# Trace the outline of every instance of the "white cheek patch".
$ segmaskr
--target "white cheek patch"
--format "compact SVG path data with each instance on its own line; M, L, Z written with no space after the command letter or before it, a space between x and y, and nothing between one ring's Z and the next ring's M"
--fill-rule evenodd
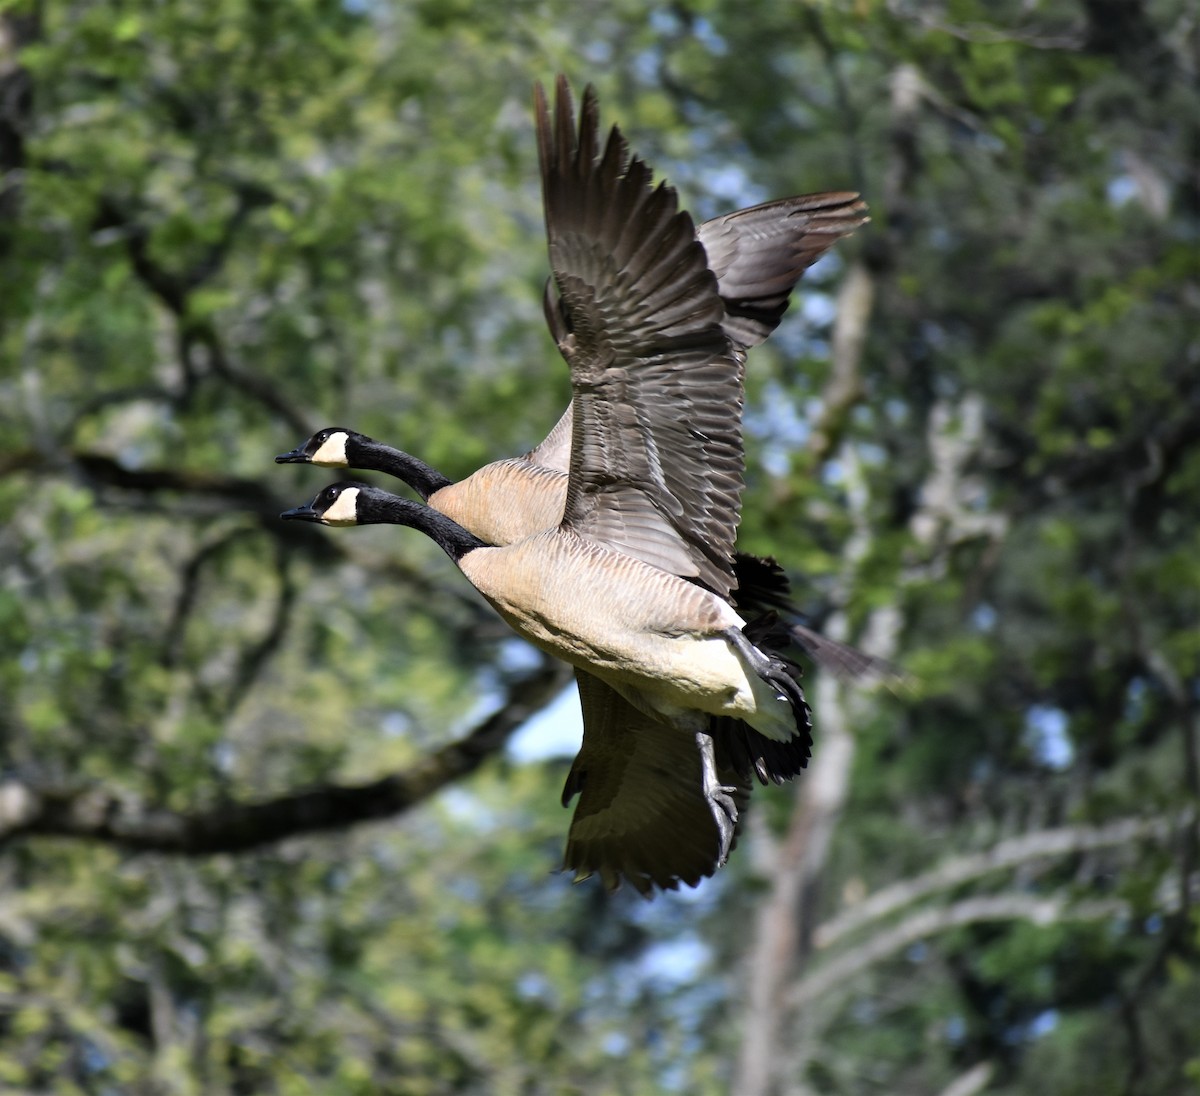
M332 505L326 510L322 516L324 523L328 525L340 526L353 525L357 524L357 498L360 492L358 488L347 488L340 493Z
M348 459L346 453L347 433L338 431L329 436L312 456L311 463L326 466L348 466Z

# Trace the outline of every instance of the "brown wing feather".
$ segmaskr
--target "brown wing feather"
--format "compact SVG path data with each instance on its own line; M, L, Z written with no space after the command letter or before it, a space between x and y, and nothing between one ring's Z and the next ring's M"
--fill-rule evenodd
M539 150L550 259L565 318L561 346L572 370L574 424L566 523L589 538L727 594L732 586L731 562L742 488L742 356L720 329L725 311L690 216L678 210L674 191L663 184L651 189L647 165L629 155L623 138L615 127L599 155L598 110L591 88L584 94L577 137L569 87L560 76L553 119L540 86L535 91Z
M778 325L787 308L792 290L807 268L839 240L867 222L866 205L854 192L828 192L780 199L717 217L700 225L694 232L705 250L707 265L715 276L724 311L721 326L724 334L739 348L750 348L765 340ZM546 439L525 456L531 462L564 471L569 471L573 410L570 405ZM572 349L572 327L552 277L546 281L542 306L548 326L558 348L569 363ZM609 143L623 150L618 130L614 128ZM635 171L645 167L638 162Z
M867 222L866 205L855 192L830 192L780 199L717 217L700 225L696 235L706 250L708 265L717 278L726 314L723 326L726 334L742 347L751 347L765 340L778 325L788 306L790 294L805 270L839 240Z
M581 877L597 872L611 890L624 879L646 896L656 887L673 889L681 883L694 885L720 867L732 846L724 843L715 813L724 809L704 795L699 751L691 734L650 719L595 676L576 670L584 719L584 743L572 766L563 793L564 807L576 794L580 795L569 833L563 865ZM749 796L749 779L718 765L719 781L734 788L735 811L743 808Z

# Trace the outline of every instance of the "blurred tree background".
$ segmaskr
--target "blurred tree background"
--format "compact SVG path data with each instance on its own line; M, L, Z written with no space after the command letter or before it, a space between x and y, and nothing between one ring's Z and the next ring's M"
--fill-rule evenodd
M4 1L0 29L0 1091L18 1093L312 1093L1171 1094L1200 1090L1200 728L1200 23L1193 0L896 0L469 3L465 0ZM773 196L841 187L863 191L875 219L805 279L784 328L749 361L744 546L784 561L805 607L827 630L904 666L912 686L896 698L810 676L818 741L806 779L758 794L739 851L713 881L651 903L555 875L569 818L557 801L571 747L545 730L576 722L564 672L515 640L430 543L402 529L330 531L281 525L277 511L308 499L330 476L270 463L320 425L345 424L418 453L453 477L530 446L553 424L569 388L539 313L545 260L529 91L558 72L598 85L604 124L615 122L700 219Z

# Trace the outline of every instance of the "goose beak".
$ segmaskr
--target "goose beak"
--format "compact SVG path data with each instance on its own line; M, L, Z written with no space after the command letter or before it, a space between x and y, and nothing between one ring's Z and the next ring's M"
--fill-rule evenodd
M300 446L288 452L278 455L274 458L276 463L310 463L310 457L305 451L304 446Z
M301 506L284 511L280 515L281 520L298 520L324 524L323 515L314 508L313 503L309 502Z

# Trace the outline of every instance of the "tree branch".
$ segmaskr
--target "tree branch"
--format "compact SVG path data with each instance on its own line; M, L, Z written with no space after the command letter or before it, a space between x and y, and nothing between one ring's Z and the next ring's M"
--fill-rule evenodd
M1036 859L1074 854L1121 845L1150 836L1164 836L1172 824L1164 817L1127 819L1101 827L1069 827L1032 833L1004 841L984 851L949 858L921 875L881 889L818 928L813 941L818 949L831 947L847 936L908 906L938 893L997 871Z
M276 542L276 571L278 576L279 590L270 626L262 637L243 651L237 662L237 674L223 703L227 719L238 708L263 670L282 644L286 634L297 592L288 552L282 543Z
M964 1073L959 1075L950 1085L943 1089L939 1096L974 1096L985 1089L990 1082L995 1072L995 1062L986 1060L979 1063Z
M554 698L569 681L569 667L547 657L539 669L511 689L505 704L469 734L434 751L402 771L364 785L325 785L257 802L228 802L213 810L190 814L133 802L101 789L50 790L10 777L0 782L0 844L34 836L56 836L95 841L134 851L150 851L192 856L245 852L293 837L346 828L359 823L398 815L426 800L444 787L474 772L486 759L498 752L517 728Z
M23 472L41 473L62 471L64 467L75 466L93 484L143 492L174 491L194 495L211 496L252 504L254 508L266 511L277 510L282 502L257 481L221 474L177 468L130 469L107 454L89 450L61 450L50 457L36 449L29 448L5 454L0 460L0 477Z
M239 526L232 529L222 529L218 536L203 543L189 559L182 569L180 586L169 621L162 638L160 646L159 662L164 668L171 669L178 663L187 629L188 622L198 597L201 573L208 562L250 531L249 527Z
M770 868L771 890L759 908L749 965L746 1011L734 1089L745 1096L766 1096L774 1073L778 1073L778 1048L784 988L793 968L805 959L809 950L816 894L837 823L848 793L855 747L851 711L842 687L830 674L818 678L815 708L820 725L820 747L799 787L784 839L776 847ZM861 507L866 492L858 492L854 513L857 531L843 554L847 573L860 562L871 540ZM843 341L834 356L844 358L843 370L857 378L862 339ZM869 309L872 298L868 274L867 288L861 305ZM840 612L831 624L835 631L845 624ZM866 325L867 311L856 314L854 323ZM889 649L872 652L886 659L893 651ZM847 452L847 465L856 466L852 452ZM872 616L886 615L890 609L877 609Z
M220 234L183 277L182 282L188 290L198 288L220 271L236 238L237 233L252 212L272 203L274 196L268 188L257 182L227 177L226 182L236 195L235 209L223 226Z
M21 49L41 36L41 11L36 8L24 15L8 9L0 17L0 255L7 253L19 218L21 194L20 179L26 160L25 135L31 125L32 107L32 83L28 70L17 61Z
M178 325L181 363L189 390L197 377L191 351L198 346L205 348L212 373L251 397L281 417L301 437L311 434L314 428L306 417L283 397L274 385L233 365L212 320L189 314L189 294L218 273L233 243L236 232L252 210L270 200L266 190L251 184L239 184L238 204L219 237L191 269L181 274L167 269L150 254L150 231L127 213L111 195L101 196L93 227L98 230L116 230L124 239L131 266L140 281L172 314Z
M809 1006L829 992L846 984L870 966L919 941L954 928L985 921L1027 920L1037 925L1047 925L1066 920L1103 920L1128 913L1128 903L1117 899L1097 900L1074 903L1063 897L1042 898L1016 893L968 898L950 905L921 910L826 963L794 984L786 999L789 1007L799 1009Z
M283 397L275 385L236 366L231 361L215 328L209 320L190 322L184 334L185 353L190 357L190 348L197 345L202 346L206 352L212 373L272 411L285 421L299 438L310 436L315 430L313 423L302 413Z
M822 410L808 441L808 448L817 463L827 460L839 444L849 414L865 394L861 373L862 354L874 300L874 278L862 262L856 262L849 269L838 293L836 317L833 331L831 350L832 372L822 392Z

